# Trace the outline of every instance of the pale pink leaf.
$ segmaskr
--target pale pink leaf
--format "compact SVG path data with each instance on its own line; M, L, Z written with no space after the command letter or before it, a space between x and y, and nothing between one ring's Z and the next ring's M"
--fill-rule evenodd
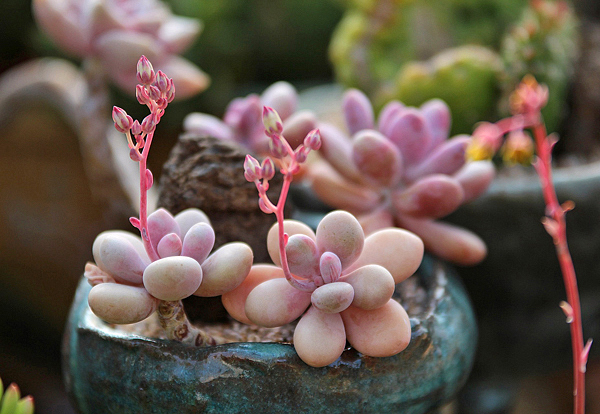
M345 211L337 210L326 215L317 226L316 235L317 246L320 253L331 252L335 254L339 257L343 269L355 262L362 252L364 241L364 233L357 219L351 214Z
M344 326L342 319L338 313L325 313L311 306L305 314L300 320L294 331L294 347L300 358L307 364L314 367L320 367L328 365L336 361L341 355L344 350L346 342L346 336Z
M440 174L428 176L417 181L405 190L397 191L392 194L392 203L398 212L420 218L438 218L446 216L456 210L462 203L464 199L464 194L462 188L458 182L451 177Z
M250 271L253 259L253 253L251 249L247 244L240 242L231 242L222 246L209 256L201 265L203 272L203 282L194 294L198 296L209 297L219 296L236 288L242 283Z
M245 312L247 317L255 324L266 327L275 327L282 326L293 321L303 314L310 304L311 293L302 291L295 288L285 279L272 279L264 282L255 287L248 295L245 306Z

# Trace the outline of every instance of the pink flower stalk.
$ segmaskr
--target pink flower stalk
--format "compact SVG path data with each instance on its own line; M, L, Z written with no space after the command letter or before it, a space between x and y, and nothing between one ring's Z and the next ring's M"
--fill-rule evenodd
M278 112L283 122L283 132L293 149L300 144L308 132L316 128L316 117L309 111L297 111L297 93L294 87L286 82L281 81L275 83L266 89L261 95L251 94L244 98L236 98L227 106L223 120L211 115L200 113L191 113L184 120L184 129L195 134L212 136L220 139L236 141L250 152L262 155L268 155L269 138L265 133L262 118L263 106L272 107Z
M200 32L201 24L198 20L174 15L165 4L157 0L34 0L33 9L35 17L39 25L57 45L69 53L87 61L97 61L111 80L126 91L130 91L136 83L134 75L136 61L140 55L148 56L159 69L171 74L177 87L179 98L191 96L208 87L208 77L192 63L178 55L191 45Z
M318 130L311 131L294 151L282 134L283 126L277 111L265 107L263 114L265 129L270 138L270 149L284 176L284 184L277 204L272 203L266 194L269 179L273 177L273 163L269 157L261 164L248 154L245 164L245 177L255 183L259 193L259 204L265 213L275 213L278 222L270 231L267 242L272 260L276 265L255 265L248 276L241 285L223 296L223 303L230 314L239 321L270 327L281 326L300 318L294 332L294 346L300 358L311 366L325 366L340 358L347 340L358 350L367 355L381 357L394 355L406 348L410 342L411 328L408 316L400 304L392 298L396 284L410 276L420 264L423 253L423 242L415 235L401 229L386 229L373 234L365 240L364 233L358 221L348 212L334 211L323 218L315 233L304 224L293 220L284 220L283 209L291 181L309 152L320 148L320 138Z
M342 105L348 134L329 124L319 125L323 144L322 152L323 160L309 165L307 175L316 194L329 205L348 210L357 216L367 234L385 227L396 226L408 229L423 239L426 248L442 258L463 265L473 265L483 260L487 251L484 242L476 235L464 229L436 221L456 210L460 205L476 198L486 190L495 175L493 165L487 161L465 164L465 150L472 138L462 135L447 140L451 123L449 107L442 101L437 99L426 102L419 108L406 107L398 101L392 101L383 108L376 123L371 104L366 96L358 90L349 90L344 96Z
M533 144L524 132L525 128L532 130L535 141L535 148L537 155L533 164L540 179L546 206L546 216L542 221L546 230L553 239L565 285L567 296L567 302L561 302L560 306L565 314L570 328L572 341L574 386L574 414L581 414L585 413L585 374L587 361L592 342L591 338L584 346L580 301L575 271L567 243L565 213L574 208L574 203L569 201L561 205L558 200L552 179L551 155L552 149L557 141L556 134L548 135L540 110L546 105L548 98L547 86L538 84L533 76L527 75L510 97L512 116L496 122L493 127L477 128L474 133L469 154L479 154L478 147L489 140L489 137L480 135L481 131L487 132L494 130L497 135L494 139L502 142L504 136L509 135L504 144L503 157L510 162L519 162L523 159L532 159L534 150Z

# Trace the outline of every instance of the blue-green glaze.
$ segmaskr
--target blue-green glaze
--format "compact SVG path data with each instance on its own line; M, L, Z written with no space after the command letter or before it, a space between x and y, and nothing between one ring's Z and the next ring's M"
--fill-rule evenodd
M347 349L335 363L323 368L309 367L300 360L291 345L274 343L235 343L204 348L195 348L172 342L119 333L96 322L87 304L88 284L82 280L75 298L65 336L63 361L66 385L75 405L81 413L92 414L179 413L283 413L288 412L311 413L426 413L451 399L464 384L472 366L476 345L477 328L471 305L459 280L438 264L428 261L421 268L420 274L429 296L426 311L419 315L411 315L412 339L408 348L398 355L387 358L366 357L352 349Z

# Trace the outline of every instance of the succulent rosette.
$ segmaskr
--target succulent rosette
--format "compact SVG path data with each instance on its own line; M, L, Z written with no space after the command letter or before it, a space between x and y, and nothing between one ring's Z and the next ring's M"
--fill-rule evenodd
M394 228L382 229L365 238L363 230L355 217L344 211L334 211L324 217L314 233L306 224L293 220L285 220L283 224L287 239L285 249L288 266L293 276L304 287L300 288L286 281L279 251L278 224L274 225L268 236L267 243L274 265L259 264L253 266L248 276L239 287L222 296L223 303L231 316L242 322L268 327L282 326L300 318L294 332L293 342L299 357L310 366L325 366L339 358L348 342L356 349L366 355L380 357L395 355L407 347L411 336L411 326L406 311L392 296L396 285L412 275L421 263L423 252L423 243L417 236L405 230Z
M212 115L200 113L191 113L184 120L184 129L189 132L201 135L209 135L220 139L234 141L242 145L245 149L257 154L267 154L269 150L269 139L265 132L262 118L263 114L263 106L271 107L276 110L283 121L283 134L294 149L302 142L307 133L316 128L317 119L311 111L297 111L297 91L290 83L279 81L268 87L261 95L251 94L242 98L237 98L229 103L222 120Z
M464 265L471 265L483 260L486 254L485 244L478 236L464 229L436 221L456 210L461 204L471 201L485 191L494 177L494 166L487 161L465 163L465 150L471 140L470 136L460 135L448 139L451 121L449 107L439 99L430 100L419 108L405 107L400 101L391 101L382 110L376 122L372 105L366 96L358 90L350 90L344 94L342 106L348 133L330 124L319 124L322 142L321 153L323 159L308 165L308 175L315 193L325 202L334 207L347 210L357 215L367 234L377 229L393 226L409 229L423 239L426 248L442 258Z
M164 209L159 209L148 216L148 232L151 236L150 245L160 258L154 261L150 260L141 238L124 231L106 231L97 236L93 245L95 265L90 263L86 266L85 275L93 286L89 294L88 301L93 312L106 322L118 324L134 323L145 319L157 309L160 301L178 301L192 295L207 297L218 296L238 287L250 271L253 259L252 251L246 243L236 242L225 244L211 254L214 245L215 235L208 218L200 209L186 209L174 217Z
M173 15L167 5L157 0L34 0L33 5L34 14L39 25L57 45L67 52L80 58L96 60L112 80L127 92L136 86L135 69L139 56L144 55L154 62L155 66L172 77L177 88L177 98L189 97L205 89L209 81L208 76L192 63L178 55L189 47L201 31L201 22L195 19Z

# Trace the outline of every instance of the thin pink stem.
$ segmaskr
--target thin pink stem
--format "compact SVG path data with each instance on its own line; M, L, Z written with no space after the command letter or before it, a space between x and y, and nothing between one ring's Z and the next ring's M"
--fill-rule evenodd
M571 256L568 248L566 232L565 211L559 203L552 180L551 165L551 146L546 134L546 130L543 122L537 122L533 129L539 159L538 172L548 213L556 224L556 231L549 233L553 238L566 289L568 302L572 310L570 326L572 343L574 386L574 414L581 414L585 413L585 374L584 345L580 302L576 276Z

